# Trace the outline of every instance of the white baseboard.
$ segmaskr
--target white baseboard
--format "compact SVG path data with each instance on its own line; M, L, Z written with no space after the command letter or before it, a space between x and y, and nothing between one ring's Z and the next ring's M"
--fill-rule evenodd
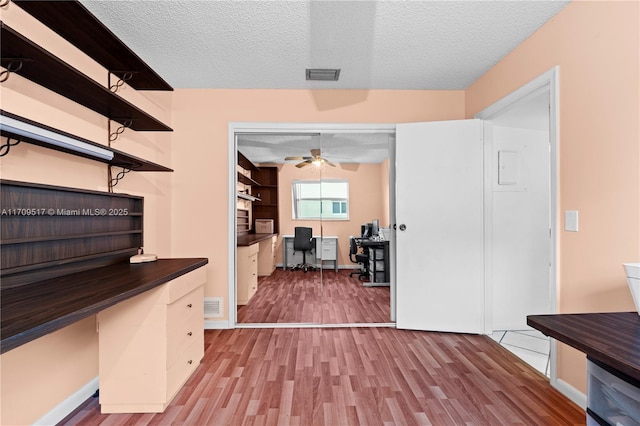
M338 265L338 269L340 270L345 269L358 269L362 268L360 266L355 264L352 265L348 264L350 265ZM328 264L324 263L322 267L324 269L331 270L335 268L332 264ZM277 269L282 269L282 263L275 264ZM318 263L317 265L316 263L316 267L319 267Z
M558 378L552 385L554 387L565 396L577 405L586 410L587 404L587 396L566 382Z
M205 330L210 329L229 329L231 328L228 320L221 320L215 321L209 320L205 320L204 323L204 328Z
M33 423L35 425L55 425L71 413L95 393L99 386L99 380L97 376L95 378L67 398L42 417Z

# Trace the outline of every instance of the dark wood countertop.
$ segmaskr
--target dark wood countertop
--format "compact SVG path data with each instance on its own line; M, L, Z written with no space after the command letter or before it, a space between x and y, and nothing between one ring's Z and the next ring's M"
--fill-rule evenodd
M617 313L560 314L556 315L532 315L527 317L527 324L556 339L585 353L590 357L623 373L635 379L640 381L640 317L637 312Z
M18 287L0 290L0 353L3 353L85 318L89 317L104 309L156 287L207 264L208 258L183 258L181 259L160 259L155 262L132 264L126 262L73 274Z
M274 234L267 233L265 234L247 234L237 237L237 246L249 246L257 243L264 240L271 239L275 235L279 235L274 233Z

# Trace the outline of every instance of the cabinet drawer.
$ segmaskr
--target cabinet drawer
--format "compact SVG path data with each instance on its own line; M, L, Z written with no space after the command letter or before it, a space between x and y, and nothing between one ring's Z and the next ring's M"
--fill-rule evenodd
M203 302L204 298L203 293L203 287L201 286L194 290L167 306L167 322L168 326L183 321L186 316L195 315L202 318L204 317L203 309L204 311Z
M167 320L167 351L166 366L169 367L175 363L178 357L186 348L196 341L203 347L204 345L204 339L203 287L200 287L167 307L168 311ZM191 309L187 306L191 304Z
M174 364L167 370L167 400L170 401L175 395L195 369L196 369L204 355L204 350L203 345L193 341L183 352L179 354L178 358Z
M202 267L181 276L167 283L168 289L168 298L167 302L168 304L172 303L206 282L206 268Z
M250 256L249 255L248 262L248 270L250 275L256 275L257 277L258 263L258 257L257 253Z

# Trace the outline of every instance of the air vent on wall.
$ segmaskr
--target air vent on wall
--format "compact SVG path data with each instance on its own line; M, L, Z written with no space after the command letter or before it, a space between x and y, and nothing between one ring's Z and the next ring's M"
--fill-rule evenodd
M340 73L340 69L306 69L306 80L327 81L338 81Z
M222 305L223 299L222 297L204 297L204 318L218 318L223 317Z

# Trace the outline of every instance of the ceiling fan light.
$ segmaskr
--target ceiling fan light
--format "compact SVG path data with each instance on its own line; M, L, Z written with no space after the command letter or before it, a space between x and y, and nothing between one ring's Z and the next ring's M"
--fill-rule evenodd
M338 81L340 73L340 69L306 69L306 80L325 81Z

